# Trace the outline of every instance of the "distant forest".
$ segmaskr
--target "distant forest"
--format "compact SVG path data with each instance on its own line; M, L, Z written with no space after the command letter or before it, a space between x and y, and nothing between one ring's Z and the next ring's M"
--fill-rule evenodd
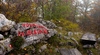
M39 19L41 18L47 20L49 20L55 23L59 26L63 27L64 30L73 31L71 30L76 31L78 30L76 30L79 26L80 28L79 30L88 31L98 34L100 33L100 0L0 0L0 13L4 14L7 18L16 22L16 23L21 22L31 22L35 21L34 22Z

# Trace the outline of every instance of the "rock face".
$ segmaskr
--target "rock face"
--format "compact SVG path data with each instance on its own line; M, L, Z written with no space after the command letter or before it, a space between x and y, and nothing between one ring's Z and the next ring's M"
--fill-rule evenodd
M95 34L89 33L85 33L81 38L81 42L84 44L93 44L91 45L95 44L96 40Z
M2 32L10 30L13 26L14 24L15 26L15 22L7 19L3 14L0 14L0 31L2 31Z
M76 49L62 49L64 48L60 49L60 51L61 55L83 55Z

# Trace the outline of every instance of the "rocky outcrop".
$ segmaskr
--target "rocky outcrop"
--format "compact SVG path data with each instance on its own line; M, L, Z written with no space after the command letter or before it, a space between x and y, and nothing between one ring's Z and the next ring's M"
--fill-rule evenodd
M15 22L7 19L3 14L0 14L0 31L2 31L2 32L10 30L13 26L14 24L15 26Z
M3 39L5 35L6 36L8 36L10 37L4 40L0 41L1 45L5 48L4 49L0 48L0 54L4 54L12 50L14 48L12 47L11 46L10 41L13 37L22 36L23 37L25 41L23 45L21 47L23 48L32 44L35 45L37 43L42 42L49 39L51 37L58 33L54 28L57 28L57 26L53 23L50 21L46 21L42 19L39 19L39 21L32 23L26 23L28 22L22 23L17 23L16 26L14 21L11 21L7 19L6 18L3 14L0 14L0 39ZM43 51L44 50L46 46L45 45L41 47L41 51Z
M70 41L68 42L63 43L65 42L59 42L59 46L68 46L66 45L76 47L78 47L76 46L80 44L72 37L70 36L77 35L81 34L77 32L76 33L70 32L68 32L68 36L63 36L62 34L64 33L59 33L59 35L55 28L58 28L57 27L55 24L50 21L46 21L42 19L39 19L37 22L31 23L26 22L22 23L17 23L15 26L15 22L11 21L7 19L6 18L3 14L0 14L0 55L4 55L12 50L13 48L10 43L10 40L14 37L21 36L23 37L25 41L23 45L21 47L22 49L30 45L34 45L40 42L44 42L46 44L42 46L39 48L39 53L43 52L44 50L48 48L47 45L48 47L47 43L48 44L47 40L53 36L56 35L58 39L59 38L60 40L67 39L75 42L70 42ZM82 43L84 43L88 45L83 45L83 48L92 48L95 46L90 44L92 43L93 45L96 41L95 34L87 33L83 35L81 39ZM61 55L82 55L76 48L74 49L68 49L62 48L60 49L56 48L55 51L61 53ZM36 49L34 47L32 50L32 54L34 54ZM9 36L9 38L5 39L4 36ZM91 54L93 52L89 51L87 53ZM62 30L62 27L59 27L58 29ZM99 39L98 37L98 41L100 42ZM21 55L23 55L22 53ZM6 40L3 40L4 39Z

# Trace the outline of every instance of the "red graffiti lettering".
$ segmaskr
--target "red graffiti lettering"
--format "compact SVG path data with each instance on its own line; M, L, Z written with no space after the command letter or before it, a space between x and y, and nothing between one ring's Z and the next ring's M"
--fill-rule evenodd
M24 28L25 26L25 24L21 24L23 25Z
M11 44L9 44L9 47L12 49L13 48Z

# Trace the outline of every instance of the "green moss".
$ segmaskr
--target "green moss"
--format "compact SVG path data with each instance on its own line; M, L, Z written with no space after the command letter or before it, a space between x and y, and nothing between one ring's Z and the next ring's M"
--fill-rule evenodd
M16 50L20 50L20 48L24 43L24 39L20 36L16 37L15 36L12 40L11 38L11 43L12 47Z
M43 45L45 44L41 42L40 42L34 45L35 49L35 54L39 54L39 48Z
M57 35L52 36L49 40L48 38L48 43L49 43L54 46L58 46L58 45L60 41L57 37Z

